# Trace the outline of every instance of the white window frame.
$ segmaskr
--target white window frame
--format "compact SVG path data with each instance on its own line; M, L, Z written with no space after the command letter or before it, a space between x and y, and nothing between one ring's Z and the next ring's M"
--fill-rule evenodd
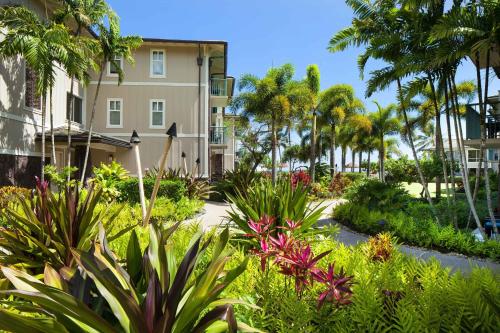
M150 113L148 114L150 115L149 126L150 129L165 129L165 123L166 103L165 99L150 99L149 106ZM155 102L160 103L160 101L163 105L162 118L162 125L154 125L153 122L153 112L160 112L158 111L153 111L153 103Z
M111 62L108 61L107 66L107 76L112 77L118 77L118 74L116 73L111 73ZM115 61L120 61L120 67L122 70L123 72L123 57L121 56L119 57L115 57Z
M123 99L121 98L108 98L107 101L107 123L106 127L109 128L123 128ZM119 125L115 125L110 123L110 112L113 111L119 111L117 110L110 110L110 102L113 102L111 101L118 102L116 101L120 102L120 123Z
M165 49L151 49L150 52L150 78L165 78L166 76L166 54ZM154 74L153 71L153 56L154 52L162 52L163 54L163 73L162 75Z

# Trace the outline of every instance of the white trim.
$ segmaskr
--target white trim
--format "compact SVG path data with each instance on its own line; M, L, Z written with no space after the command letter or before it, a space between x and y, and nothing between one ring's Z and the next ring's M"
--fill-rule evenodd
M121 98L108 98L107 101L107 119L106 128L123 128L123 99ZM110 124L110 111L120 111L120 125L114 125ZM110 102L112 101L119 101L120 103L120 110L110 110Z
M209 89L209 61L210 59L208 55L205 55L204 59L205 73L205 78L206 82L205 87L205 99L204 103L205 119L205 133L209 133L210 119L210 111L211 111L209 103L209 98L210 94ZM209 159L209 140L205 140L205 157L204 173L207 174L209 173L209 163L211 163Z
M165 99L150 99L149 102L149 128L152 129L165 129L165 119L166 107L166 103ZM153 112L159 112L158 110L154 111L153 110L153 103L162 103L162 125L154 125L153 122Z
M110 72L111 68L111 64L108 60L107 65L107 76L110 77L117 77L120 76L116 73L112 73ZM123 71L123 57L120 56L120 57L115 57L115 62L119 58L120 62L120 67Z
M28 156L41 157L42 154L39 152L26 151L22 150L14 149L16 150L8 149L4 149L0 148L0 154L10 155L23 156Z
M122 86L160 86L183 87L198 87L198 83L194 83L168 82L146 81L124 81L119 85ZM101 81L101 85L117 85L117 81ZM99 81L92 81L91 80L90 85L97 85ZM204 87L207 85L203 83L202 82L201 86Z
M142 133L138 132L140 137L161 138L165 138L168 136L164 133ZM115 133L111 132L104 133L102 132L98 132L101 134L107 136L122 137L126 137L130 138L131 133L127 133L119 132ZM178 131L177 136L179 138L196 138L199 136L195 133L179 133ZM208 136L205 134L201 134L200 138L205 138Z
M165 49L150 49L150 78L166 78L166 53ZM160 75L156 74L153 73L153 53L155 52L162 52L163 56L163 74Z
M24 118L18 115L16 115L6 112L0 111L0 118L3 118L12 120L24 123L35 126L40 127L41 127L41 123L40 125L36 123L37 122L32 119L28 118ZM38 114L35 115L39 116Z

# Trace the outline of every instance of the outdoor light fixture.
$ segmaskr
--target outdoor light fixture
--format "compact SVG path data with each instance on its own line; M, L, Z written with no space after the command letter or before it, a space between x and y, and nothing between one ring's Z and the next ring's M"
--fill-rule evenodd
M139 144L141 141L136 130L133 130L132 136L131 137L130 142L133 146L136 162L137 168L137 172L139 187L140 200L142 212L142 218L145 219L146 215L146 206L145 199L143 182L142 169L139 150Z
M182 161L183 163L184 175L187 176L187 172L188 172L187 168L186 155L184 151L181 154Z
M168 154L171 148L172 143L174 137L177 137L176 123L174 122L166 132L167 138L163 153L160 160L159 169L156 178L149 204L143 224L148 225L151 215L154 204L159 188L162 174L164 170Z

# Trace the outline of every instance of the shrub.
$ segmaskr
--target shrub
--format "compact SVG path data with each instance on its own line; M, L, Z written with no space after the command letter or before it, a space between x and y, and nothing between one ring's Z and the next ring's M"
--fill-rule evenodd
M398 184L385 183L373 178L364 178L355 182L349 187L344 196L348 200L367 207L371 210L396 210L404 208L411 199L410 194Z
M315 198L327 198L331 197L331 194L327 186L326 186L319 182L314 182L316 183L312 183L309 185L310 189L310 194Z
M25 273L12 268L2 267L2 272L18 288L7 293L25 300L27 304L15 302L6 302L16 313L0 309L0 329L11 331L21 327L30 330L51 332L55 326L59 332L76 331L117 332L122 330L126 332L200 332L217 327L231 331L252 329L236 321L232 303L238 302L220 297L223 292L246 268L247 259L229 271L224 269L231 253L226 248L230 235L227 229L220 234L205 267L195 274L196 269L210 241L202 242L200 233L194 235L189 248L177 266L174 251L174 244L169 240L179 224L165 230L150 224L150 245L142 253L135 232L130 238L124 267L110 251L104 233L100 234L99 240L89 252L74 250L73 254L79 268L72 273L75 281L85 276L95 284L95 290L85 289L79 284L68 284L64 278L65 274L60 274L47 265L44 274L44 283ZM42 318L31 315L34 311L45 314ZM222 327L217 323L226 322Z
M291 178L291 180L292 188L296 188L299 183L300 183L305 187L309 186L311 182L311 178L309 174L307 172L303 171L299 171L292 173Z
M102 189L102 196L104 200L109 202L114 200L119 197L120 197L121 193L117 188L117 183L125 180L129 178L128 171L121 166L121 164L113 160L112 163L108 164L101 163L99 167L94 167L93 170L94 178L89 181L94 184L98 187Z
M182 197L186 195L186 188L185 183L181 180L161 180L160 186L158 192L158 197L164 197L169 198L175 201L179 201ZM140 202L138 179L136 178L131 178L117 183L116 187L120 193L118 200L122 202L136 203ZM144 178L143 182L144 184L144 190L146 198L150 198L154 186L155 180L151 178Z
M350 172L342 172L341 174L345 177L346 177L352 181L350 182L355 182L359 180L361 180L367 178L365 174L364 173Z
M235 196L238 193L246 197L247 192L254 184L262 179L262 174L258 173L253 170L248 166L244 165L240 165L239 167L232 171L226 171L224 175L222 180L217 181L214 185L214 189L213 194L211 197L212 200L223 201L227 199L227 195Z
M277 228L286 227L286 220L301 221L301 226L295 231L303 233L307 231L318 221L324 208L313 207L308 201L309 190L300 183L298 184L296 188L292 188L290 181L286 179L279 181L274 187L270 180L262 180L249 189L246 195L238 194L235 196L228 196L232 204L229 214L230 218L243 233L250 233L251 229L248 226L248 220L257 221L266 216L272 216L276 218L275 224Z
M6 186L4 187L0 187L0 211L6 208L11 204L16 203L18 198L25 199L29 199L31 195L31 190L27 188L12 186Z
M388 159L385 163L384 167L386 172L386 181L394 183L406 182L411 183L417 181L418 178L417 173L415 162L414 160L409 160L407 156L402 157L397 159Z
M312 240L311 252L318 253L333 250L321 260L328 262L335 260L337 269L342 267L348 276L354 276L352 289L353 293L350 306L336 307L327 303L318 310L316 296L320 289L320 285L316 286L299 296L289 291L291 279L285 277L276 269L271 269L264 275L259 272L260 258L252 258L246 271L228 289L229 297L235 297L244 294L249 294L246 299L254 301L262 310L244 308L238 313L243 320L264 331L281 333L290 332L472 332L497 332L500 321L497 312L500 289L497 276L492 270L475 268L469 276L464 276L460 273L450 274L449 269L440 267L439 263L433 260L426 262L407 256L396 250L387 261L372 261L367 257L363 246L347 247L330 239L322 239L318 241ZM237 252L234 257L240 258L244 255Z
M495 260L500 260L500 243L494 240L490 240L483 242L476 241L470 233L456 230L450 225L442 226L437 225L433 218L424 216L416 217L409 214L403 211L388 211L370 210L366 206L350 202L335 207L333 214L333 218L349 226L358 231L369 234L376 234L383 231L389 231L400 240L407 244L436 249L441 251L448 252L452 251L468 255L474 255L482 257L489 257Z
M365 248L368 258L373 261L384 261L384 262L388 260L392 257L394 250L393 242L392 237L389 233L385 232L369 238Z
M336 173L331 181L330 185L329 186L329 190L332 194L333 196L338 197L343 195L345 191L352 183L352 182L351 178L350 178L344 174L340 173Z

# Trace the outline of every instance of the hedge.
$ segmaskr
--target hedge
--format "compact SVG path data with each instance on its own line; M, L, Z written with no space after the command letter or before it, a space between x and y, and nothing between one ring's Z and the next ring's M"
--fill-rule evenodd
M185 196L187 190L185 184L182 180L161 180L160 187L158 193L158 197L164 197L169 198L175 201L178 201ZM138 178L130 178L126 180L118 182L116 186L120 193L118 200L122 202L136 203L140 201L138 186ZM144 184L144 189L146 198L150 198L153 190L155 180L151 178L146 178L143 180Z

